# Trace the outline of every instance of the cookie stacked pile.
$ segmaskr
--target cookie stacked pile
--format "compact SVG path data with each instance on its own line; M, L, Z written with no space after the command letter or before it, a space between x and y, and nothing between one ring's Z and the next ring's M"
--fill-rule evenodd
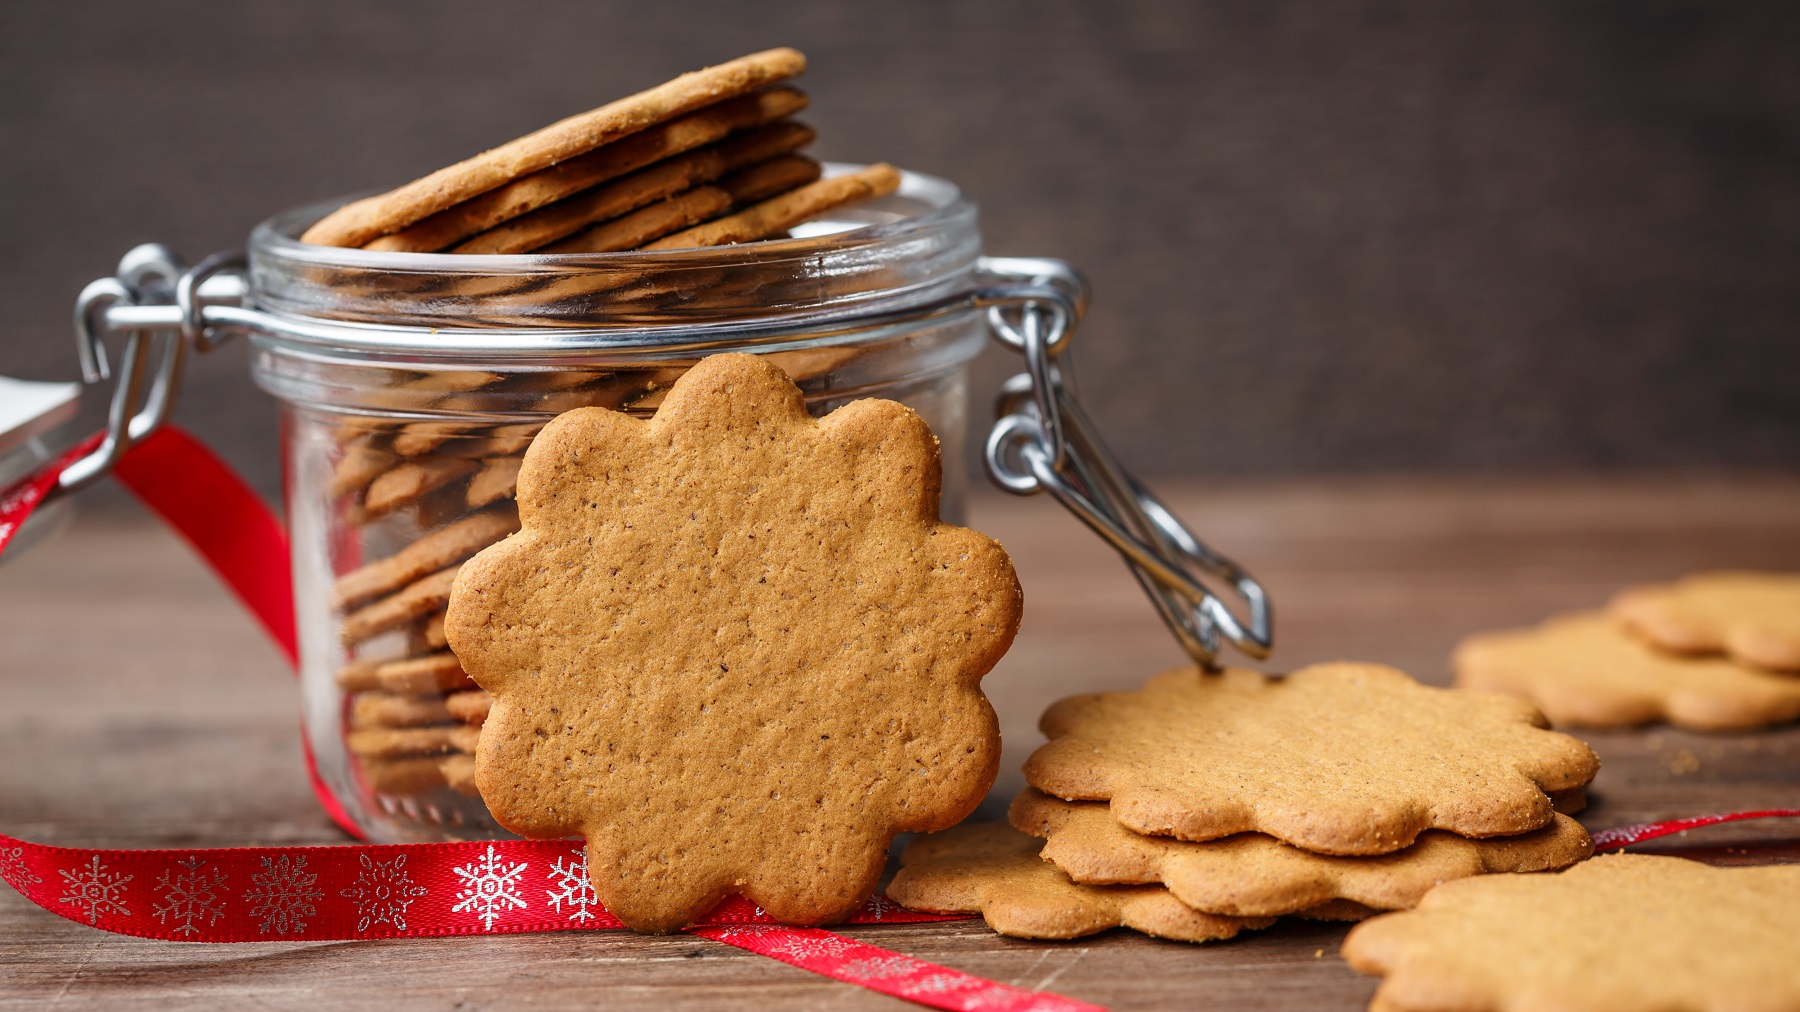
M1617 596L1605 613L1591 612L1556 616L1537 628L1475 636L1459 645L1454 662L1459 685L1513 693L1530 699L1558 723L1614 728L1663 720L1680 727L1704 731L1740 730L1800 719L1800 575L1745 572L1718 572L1693 576L1673 584L1633 588Z
M347 695L345 740L364 784L390 812L439 817L418 799L445 786L474 796L472 750L492 700L468 678L447 645L442 625L452 582L462 561L520 529L513 501L523 454L542 422L493 423L455 420L474 412L529 410L543 417L588 405L641 412L655 408L687 366L666 362L635 368L500 375L481 371L426 370L397 376L384 395L397 414L346 417L333 434L325 493L346 549L330 599L345 653L336 681ZM895 191L900 175L886 164L822 180L820 164L798 152L814 139L814 130L790 118L807 106L807 96L786 83L806 69L801 53L777 48L699 71L567 119L388 192L343 206L306 230L304 242L391 252L472 254L595 253L717 246L783 236L790 227L840 206ZM608 291L624 274L563 282L569 295L600 298L651 319L667 302L693 298L701 273L677 264L679 291L660 283L652 268L631 275L627 288ZM832 348L767 355L800 382L823 375L855 352ZM471 313L496 303L492 293L470 293ZM437 282L460 284L451 271Z
M1030 787L1011 806L1012 826L969 825L917 841L906 852L888 895L911 909L981 913L1001 934L1064 939L1122 925L1162 937L1204 942L1268 925L1279 915L1356 920L1378 911L1412 907L1436 882L1490 872L1543 870L1568 866L1592 853L1586 832L1558 809L1575 810L1599 763L1589 748L1567 735L1548 731L1538 711L1514 699L1421 686L1399 671L1370 664L1315 665L1281 679L1245 670L1168 672L1136 692L1077 696L1051 706L1041 724L1050 741L1024 767Z
M318 221L301 238L309 243L386 251L479 254L611 252L644 248L683 249L769 238L831 207L895 189L899 175L886 165L821 182L819 163L795 153L813 140L814 131L787 118L807 106L805 94L779 83L805 71L805 58L793 49L772 49L677 78L663 85L556 123L384 194L348 204Z

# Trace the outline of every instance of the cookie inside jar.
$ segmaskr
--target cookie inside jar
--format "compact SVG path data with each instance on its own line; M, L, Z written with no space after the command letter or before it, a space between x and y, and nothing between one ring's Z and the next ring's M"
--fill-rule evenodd
M450 585L463 561L517 530L516 487L522 457L539 429L563 411L596 406L648 417L691 365L720 350L764 355L795 380L815 416L865 396L894 399L917 411L943 443L943 516L958 519L967 478L964 446L968 363L988 340L977 308L909 313L975 284L979 246L973 209L949 183L904 172L897 193L836 211L783 239L692 250L598 254L473 256L336 249L298 242L298 236L324 209L302 210L267 223L253 237L253 300L297 323L280 333L253 332L255 380L283 402L286 505L292 539L306 728L317 771L359 828L376 840L477 839L505 835L474 790L473 755L491 701L463 672L442 631Z

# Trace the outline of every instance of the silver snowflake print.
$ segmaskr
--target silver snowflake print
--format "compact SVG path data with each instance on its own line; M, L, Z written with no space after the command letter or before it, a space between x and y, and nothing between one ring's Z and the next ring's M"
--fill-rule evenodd
M66 870L59 868L59 873L65 881L65 890L60 902L74 905L84 916L88 923L93 924L99 914L131 915L123 900L125 885L136 877L107 871L100 857L95 854L88 865Z
M488 844L484 857L465 866L457 866L452 870L464 880L452 912L473 911L489 932L506 909L525 909L528 903L516 891L528 864L522 862L508 866L499 859L494 845Z
M883 921L889 914L903 911L905 908L884 896L878 893L870 896L858 912L862 917L877 922Z
M910 995L942 995L965 989L978 982L967 976L952 971L927 975L906 983L905 992Z
M407 856L403 853L386 862L375 861L366 854L359 854L360 869L355 884L340 891L340 895L356 904L359 916L357 932L365 932L375 925L386 923L401 931L407 930L405 915L411 904L428 893L426 888L413 882L405 865Z
M261 857L262 872L252 874L252 888L244 894L245 901L251 905L250 915L258 919L260 933L284 935L303 932L307 929L304 919L318 915L315 903L323 897L322 891L316 888L318 874L306 872L306 857L284 855L278 858Z
M797 960L826 959L839 959L860 946L850 939L816 929L787 929L792 933L766 943L764 951L769 955Z
M42 883L42 879L35 874L25 865L22 846L11 848L0 848L0 876L22 895L29 896L31 888Z
M199 933L202 920L208 926L214 925L223 914L225 875L220 869L202 870L203 862L197 856L175 861L175 867L163 871L156 886L162 900L154 906L152 912L159 922L168 925L173 920L176 935L191 935Z
M903 955L891 955L844 962L837 971L845 977L860 980L887 980L907 976L918 971L926 965L920 961Z
M598 906L599 902L586 869L585 850L576 849L565 866L565 859L559 857L553 863L549 873L549 881L557 888L547 891L548 902L555 911L562 912L564 903L570 907L569 919L573 922L589 920L595 916L588 907Z

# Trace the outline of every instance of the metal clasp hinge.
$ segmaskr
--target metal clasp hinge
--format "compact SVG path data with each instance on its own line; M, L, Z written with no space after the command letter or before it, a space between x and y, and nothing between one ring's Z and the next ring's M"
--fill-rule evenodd
M1086 303L1087 283L1071 265L1052 259L986 258L982 268L1016 283L988 290L982 300L994 338L1025 356L1026 371L1008 380L997 404L997 420L986 442L986 465L991 478L1003 489L1023 496L1048 491L1121 554L1183 650L1200 665L1213 666L1224 640L1251 658L1265 659L1272 647L1272 606L1262 585L1239 565L1203 544L1156 496L1127 473L1101 439L1077 401L1067 350ZM1242 621L1200 581L1202 575L1225 582L1246 607L1248 618Z
M173 411L188 345L202 352L212 350L224 339L204 322L203 309L207 303L240 303L244 293L242 254L233 252L214 255L188 269L171 250L161 244L142 244L122 257L115 276L90 282L77 299L73 326L84 381L90 385L113 379L115 384L109 406L106 435L98 447L63 470L52 495L75 491L103 477L129 449L161 428ZM122 333L126 339L116 376L109 361L105 338Z

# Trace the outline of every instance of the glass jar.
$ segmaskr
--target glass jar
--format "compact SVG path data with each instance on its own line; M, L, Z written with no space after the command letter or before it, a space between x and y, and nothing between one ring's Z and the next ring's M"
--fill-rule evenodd
M280 326L248 324L255 381L282 402L285 497L291 541L305 727L320 776L370 839L389 842L503 836L474 791L472 752L489 698L469 681L444 643L442 621L450 580L461 561L517 528L513 489L522 452L541 426L562 410L593 405L648 415L677 376L705 354L729 350L764 354L794 377L816 415L859 397L893 398L917 410L942 440L945 517L959 518L965 493L966 365L988 339L982 309L945 297L972 288L981 256L975 209L948 182L908 172L897 194L804 225L789 239L729 247L652 253L487 256L385 253L301 244L295 237L330 208L322 205L279 216L254 230L249 249L248 308Z

